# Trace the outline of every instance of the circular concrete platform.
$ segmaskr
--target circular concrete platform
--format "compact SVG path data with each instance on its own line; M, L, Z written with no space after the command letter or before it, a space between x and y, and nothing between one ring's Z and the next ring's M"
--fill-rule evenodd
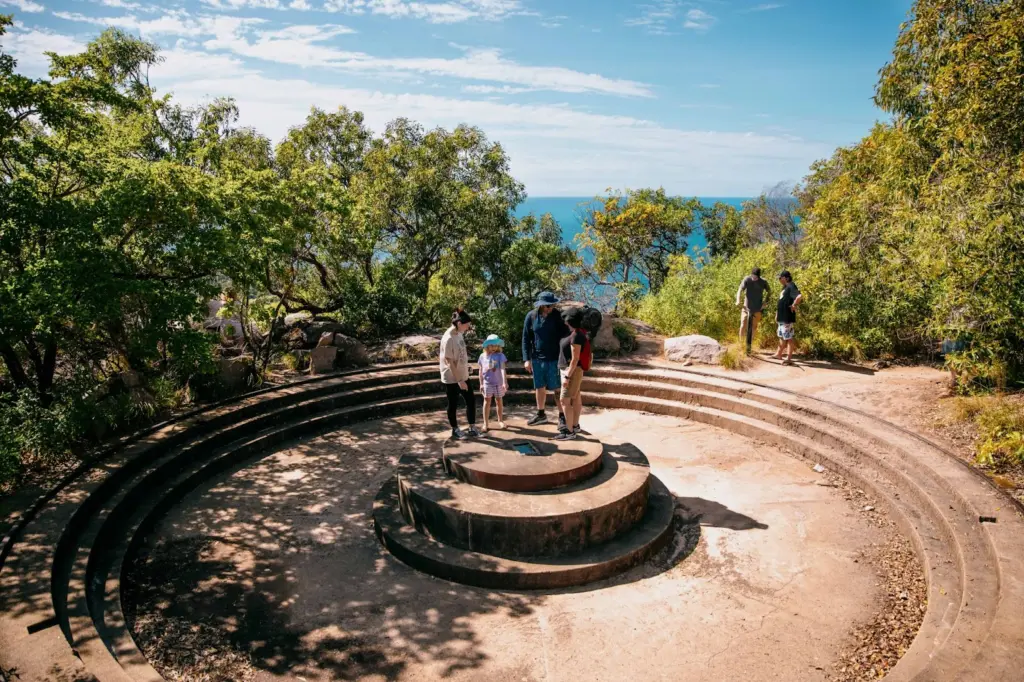
M585 436L573 441L555 441L550 439L554 433L551 427L529 427L522 419L508 422L509 429L493 430L476 439L446 441L443 446L443 457L446 469L456 478L479 487L512 492L524 492L548 490L590 477L600 468L603 449L599 441Z
M367 516L377 492L403 455L435 458L444 437L433 414L356 425L283 447L259 461L223 474L188 496L160 523L135 569L130 595L135 633L151 661L176 661L196 672L205 662L191 658L200 649L211 662L242 651L236 678L257 682L358 680L416 682L432 680L512 682L550 680L616 680L825 680L854 630L877 610L878 577L863 555L885 539L869 515L850 505L837 489L819 486L807 463L726 430L670 418L616 410L586 415L585 426L614 449L628 425L632 443L646 453L652 473L663 481L678 512L672 544L650 562L617 577L570 591L522 593L466 586L433 578L396 560L377 542Z
M373 514L378 539L398 558L413 567L439 577L472 585L510 589L539 589L562 588L607 578L646 560L669 540L674 505L664 487L651 474L646 456L634 446L619 446L606 450L596 438L586 437L556 442L556 426L528 427L525 418L512 418L508 430L485 439L445 442L442 459L408 455L400 459L395 481L385 484L375 502ZM479 486L473 480L502 484L510 490Z

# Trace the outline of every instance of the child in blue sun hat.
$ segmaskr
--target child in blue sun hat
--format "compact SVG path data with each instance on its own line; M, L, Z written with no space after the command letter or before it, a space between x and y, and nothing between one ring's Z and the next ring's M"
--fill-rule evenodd
M490 407L492 398L496 404L499 430L506 428L503 418L503 398L508 389L508 383L506 371L507 359L503 352L504 342L498 335L490 334L483 343L483 352L480 356L478 362L480 377L480 384L484 399L483 414L483 431L487 432L489 428Z

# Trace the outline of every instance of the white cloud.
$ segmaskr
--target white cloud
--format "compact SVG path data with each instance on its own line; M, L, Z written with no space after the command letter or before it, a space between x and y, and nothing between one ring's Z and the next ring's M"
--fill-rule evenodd
M534 14L525 10L519 0L450 0L446 2L421 2L417 0L326 0L324 7L325 11L352 14L373 14L396 18L413 18L422 19L438 24L463 22L471 19L500 20L517 15Z
M44 6L31 0L0 0L0 6L10 6L27 13L39 13L45 10Z
M477 94L518 94L536 91L532 88L519 87L509 86L473 85L467 85L462 88L462 92Z
M654 4L643 4L638 6L640 10L640 16L626 20L625 25L633 27L642 27L649 33L657 35L670 35L669 25L676 17L680 4L679 0L655 0Z
M116 17L89 17L79 13L55 12L54 16L65 20L105 27L111 26L138 33L145 36L153 36L162 35L192 37L212 35L230 35L264 22L260 19L250 18L240 18L223 15L193 17L183 10L176 10L153 19L140 19L132 15Z
M717 20L715 17L700 9L696 8L687 11L684 27L693 30L704 31L709 29Z
M793 135L680 129L629 116L603 115L563 105L516 104L512 102L420 94L385 93L378 90L325 85L300 78L273 78L261 73L238 53L211 52L191 47L184 40L164 54L166 60L151 69L151 82L162 92L173 92L175 101L188 106L219 97L234 97L240 108L243 125L250 125L275 140L281 139L290 127L302 123L312 105L331 110L341 105L364 112L369 126L380 132L388 121L403 115L428 127L468 123L479 126L493 140L500 141L509 154L514 174L536 195L591 195L606 187L665 186L668 191L690 195L731 196L751 195L776 180L800 178L812 160L831 154L832 145L811 143ZM46 69L44 51L79 52L84 46L71 37L17 27L5 39L5 47L19 59L19 72ZM299 40L313 33L312 27L296 27L261 33L274 40ZM474 84L466 87L488 88L491 84Z
M781 8L784 4L774 3L762 3L757 5L741 11L745 13L768 11Z
M301 11L308 11L312 9L312 7L308 1L309 0L293 0L289 5L290 9Z
M248 7L253 8L276 9L285 9L278 0L199 0L204 4L217 9L238 9Z
M3 39L4 50L14 56L17 62L16 71L26 76L37 78L47 76L50 64L49 57L44 53L72 54L84 51L86 45L71 37L40 29L23 29L16 26L15 29L6 34Z
M365 113L368 125L379 132L392 119L403 116L426 125L450 128L463 122L477 125L509 152L515 177L525 182L530 193L542 195L590 195L608 186L623 187L664 186L671 191L694 195L740 196L756 193L768 182L802 176L811 161L831 153L831 146L812 144L793 136L682 130L631 117L593 114L562 105L525 105L489 100L472 100L417 94L388 94L373 90L326 86L299 79L275 80L255 73L219 75L214 78L182 78L166 73L167 64L153 68L153 84L174 90L176 100L189 105L217 96L232 96L239 102L243 125L250 125L277 141L290 127L301 123L312 105L331 110L342 105Z
M499 83L529 88L574 93L589 93L649 97L654 95L646 84L585 73L561 67L523 65L503 57L497 49L465 49L465 54L455 59L441 57L381 58L360 52L346 51L323 43L329 39L350 30L343 27L319 26L293 26L279 31L257 31L252 38L241 24L235 31L219 33L203 45L209 50L230 50L237 55L296 66L329 68L372 75L389 74L416 74Z
M124 0L93 0L99 2L99 4L108 7L122 9L129 9L136 10L141 8L141 5L137 3Z
M59 18L102 26L114 26L146 35L168 35L190 37L208 37L203 46L209 51L226 50L239 56L294 66L327 68L374 75L427 75L475 81L484 81L534 89L574 93L593 93L626 96L652 97L649 85L631 80L615 79L556 66L535 66L523 65L506 58L496 49L465 49L465 54L455 59L441 57L379 58L365 53L341 49L327 43L333 38L354 31L342 25L297 25L278 30L254 30L264 20L223 15L192 17L181 10L153 19L140 19L130 15L119 17L92 17L64 12L56 13Z

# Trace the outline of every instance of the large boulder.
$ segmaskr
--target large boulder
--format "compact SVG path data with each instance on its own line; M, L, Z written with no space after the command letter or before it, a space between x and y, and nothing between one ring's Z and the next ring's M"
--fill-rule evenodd
M596 335L591 341L591 345L594 352L600 355L612 355L618 353L621 349L621 344L614 332L614 326L617 318L607 314L603 314L603 318L601 326Z
M679 362L699 363L711 365L718 364L723 353L724 349L720 343L714 339L701 335L690 335L679 337L669 338L664 341L665 356L669 360Z
M250 377L254 375L254 370L252 366L251 359L247 356L238 356L240 357L222 358L220 361L219 374L220 382L226 387L232 390L237 390L244 387L249 383Z
M338 354L338 348L331 346L316 347L311 354L311 374L321 374L330 372L334 370Z
M358 340L336 332L323 332L316 347L334 347L338 349L337 357L334 365L339 368L368 366L371 362L365 346Z
M440 337L421 334L408 336L388 342L383 350L381 359L386 362L396 362L438 359L440 349Z
M331 320L317 320L307 321L301 320L296 324L304 330L306 347L308 349L315 348L325 332L342 333L345 331L345 325Z

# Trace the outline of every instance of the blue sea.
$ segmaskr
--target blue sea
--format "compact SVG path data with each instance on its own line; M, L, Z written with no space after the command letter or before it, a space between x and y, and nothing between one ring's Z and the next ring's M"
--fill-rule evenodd
M581 230L580 220L577 214L593 201L593 197L530 197L518 207L515 213L520 217L533 213L538 217L546 213L550 213L562 228L563 237L567 244L572 245L575 237ZM703 204L709 206L720 200L739 209L741 205L748 198L726 197L697 197ZM706 244L703 234L698 227L693 233L688 241L689 247L692 253L693 247L703 248Z
M574 239L581 230L580 214L594 201L593 197L530 197L517 208L515 213L519 218L532 213L538 217L549 212L560 225L565 244L575 246ZM578 290L570 293L578 300L584 300L603 309L614 308L616 295L615 290L609 287L583 283ZM720 200L739 209L746 198L728 197L698 197L702 204L709 206ZM688 253L692 254L694 248L701 249L706 246L706 241L702 232L698 226L688 238ZM584 262L592 263L592 259L586 252L582 256Z

